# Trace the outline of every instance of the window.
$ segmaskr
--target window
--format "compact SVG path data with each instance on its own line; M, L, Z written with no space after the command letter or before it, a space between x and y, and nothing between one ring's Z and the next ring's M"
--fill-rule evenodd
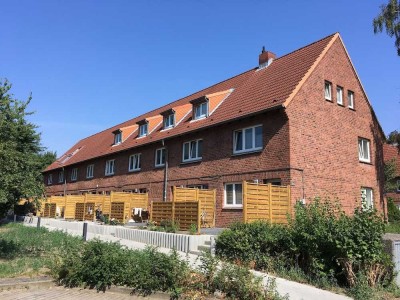
M60 183L64 182L64 171L60 171L59 174L58 182Z
M155 161L155 166L158 167L163 166L165 165L166 157L166 149L164 148L160 148L156 150Z
M94 165L92 164L87 166L86 178L93 178L94 170Z
M75 181L77 180L77 176L78 170L79 169L75 168L73 170L72 168L71 177L71 181Z
M400 192L400 179L398 179L397 182L397 192Z
M359 152L359 160L363 162L370 162L370 141L366 139L362 138L359 138L358 142Z
M274 178L272 179L263 179L263 184L270 184L280 186L282 185L281 181L282 180L278 178Z
M364 210L368 210L373 208L374 207L373 198L373 190L370 188L366 187L362 187L361 190L361 199L362 209Z
M114 144L116 145L121 143L122 141L122 134L120 131L118 134L117 132L114 136Z
M337 86L337 104L342 105L343 105L343 88L339 86Z
M262 125L241 129L234 132L234 146L233 144L234 153L241 153L259 150L263 149L262 148Z
M208 189L208 184L190 184L192 185L188 185L185 187L189 188L204 189Z
M354 93L352 91L348 91L348 107L352 109L354 109Z
M49 174L47 180L47 184L50 185L52 184L52 174Z
M224 207L231 207L236 208L234 207L241 208L243 205L242 198L242 183L226 183L225 186L224 192L225 196L224 203Z
M107 161L106 162L105 173L106 177L108 175L113 175L115 172L115 160L109 160Z
M326 81L325 82L325 98L326 100L330 100L331 102L332 98L332 84L330 82Z
M208 113L208 102L203 102L195 106L194 120L195 119L199 119L207 117Z
M201 160L202 158L202 145L203 141L200 139L201 140L196 140L188 142L183 143L183 162L188 161Z
M139 137L146 136L148 133L148 123L146 123L139 126Z
M174 127L175 121L175 114L171 113L173 114L166 115L164 118L164 129Z
M137 171L141 169L141 154L134 154L129 157L129 171Z

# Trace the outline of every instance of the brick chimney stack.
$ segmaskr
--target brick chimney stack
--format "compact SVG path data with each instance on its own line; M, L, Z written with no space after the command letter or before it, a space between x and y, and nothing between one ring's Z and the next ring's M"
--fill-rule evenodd
M272 62L276 57L277 56L273 53L269 51L266 51L264 46L263 46L261 54L259 56L259 67L260 69L266 67L272 63Z

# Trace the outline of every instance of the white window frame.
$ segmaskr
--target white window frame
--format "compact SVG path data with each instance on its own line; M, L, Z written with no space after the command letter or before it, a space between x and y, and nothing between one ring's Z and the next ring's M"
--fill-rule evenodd
M263 140L262 125L257 125L249 127L248 127L233 131L233 153L236 154L252 152L262 150L263 146ZM245 148L246 142L246 131L248 130L251 129L252 131L252 142L251 140L252 145L251 148ZM261 127L261 146L256 146L256 128L258 128ZM238 143L237 144L238 135L239 137L239 132L241 132L241 136L242 142L241 140L242 145L242 149L241 150L237 150L236 148Z
M354 92L349 90L348 91L348 108L353 109L354 109Z
M198 140L194 140L187 142L183 143L182 156L182 162L198 161L202 159L203 141L202 139L196 139ZM187 148L189 152L187 156L189 158L185 158L186 150ZM198 146L201 144L201 147ZM201 149L201 151L198 150Z
M141 124L139 127L139 137L143 137L148 135L148 123L144 123L146 124Z
M361 187L361 201L362 209L365 210L369 210L374 208L374 204L373 189L368 187ZM368 200L369 197L369 202Z
M64 171L60 171L59 174L58 179L58 183L63 183L64 181Z
M337 104L339 105L343 105L343 88L341 86L337 86L337 90L336 88L337 94Z
M141 153L137 153L137 154L130 155L128 165L128 171L131 172L136 171L140 171L141 169Z
M164 129L171 128L173 128L175 124L175 114L173 113L170 114L164 117Z
M110 159L112 160L108 160L106 161L105 170L105 175L107 176L114 175L115 173L115 159Z
M75 181L77 180L78 168L73 168L71 172L71 181Z
M52 174L49 174L47 178L47 184L50 185L51 185L53 181L52 178Z
M86 171L86 178L93 178L94 176L94 164L91 164L87 166Z
M325 81L324 86L324 91L325 99L331 101L332 101L332 83L328 81Z
M160 148L156 149L155 154L155 167L160 167L165 166L166 156L166 148L164 147L162 148ZM162 153L164 153L164 163L162 160Z
M122 134L120 131L119 133L115 133L114 138L114 145L117 145L121 143L122 141Z
M224 186L224 208L234 208L238 209L239 208L243 208L243 183L241 182L232 182L228 183L225 183ZM232 204L228 204L227 201L227 187L228 185L232 185L232 191L233 195ZM239 185L240 185L242 190L242 194L241 203L238 203L238 200L236 196L236 186Z
M370 144L370 140L363 138L359 138L358 141L358 145L359 161L364 162L370 163L371 161L371 155ZM366 144L366 147L365 146ZM366 149L366 152L365 150Z
M208 109L209 111L208 102L207 101L200 103L196 105L195 104L194 111L194 119L196 120L206 118L208 115ZM204 109L205 111L205 112L203 111Z

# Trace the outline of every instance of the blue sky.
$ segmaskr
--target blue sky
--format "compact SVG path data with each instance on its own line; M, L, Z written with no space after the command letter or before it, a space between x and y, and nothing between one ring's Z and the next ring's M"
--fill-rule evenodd
M384 34L374 35L371 21L379 13L379 6L387 0L324 1L320 0L294 1L264 1L260 0L232 1L199 0L195 1L65 0L0 1L1 12L0 25L0 78L7 78L13 85L12 93L20 100L26 99L32 91L33 98L29 109L36 112L30 119L39 126L43 145L60 156L78 140L122 122L252 68L258 64L258 55L263 45L269 50L280 56L335 32L340 33L385 133L400 129L400 58L396 54L393 40Z

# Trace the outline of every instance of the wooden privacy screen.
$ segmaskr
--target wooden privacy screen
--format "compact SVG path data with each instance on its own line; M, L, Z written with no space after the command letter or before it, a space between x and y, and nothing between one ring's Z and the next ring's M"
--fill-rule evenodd
M267 220L271 223L283 224L287 223L287 216L290 212L290 186L276 186L269 184L260 184L243 182L243 212L244 222L250 222L258 220Z
M44 217L49 217L54 218L56 215L56 204L49 203L45 203L44 208L44 214L43 212Z
M215 209L216 191L203 189L173 187L173 195L172 202L152 202L151 220L159 224L163 220L174 220L178 222L181 229L185 230L189 229L192 224L196 225L198 229L206 227L215 227Z
M92 220L94 219L96 209L100 209L104 215L109 215L111 218L112 212L112 203L116 202L120 202L124 203L124 216L121 220L119 215L117 219L121 222L125 222L126 220L131 218L131 210L134 208L148 209L148 193L133 193L111 192L110 195L89 194L79 195L55 196L50 197L41 203L48 204L54 204L59 210L65 219ZM91 210L92 214L88 215L89 210L89 206L84 206L78 205L79 209L78 215L76 215L77 210L76 209L78 203L91 205ZM115 211L114 215L118 215L118 211ZM55 218L55 214L50 216ZM83 208L83 212L79 211Z

